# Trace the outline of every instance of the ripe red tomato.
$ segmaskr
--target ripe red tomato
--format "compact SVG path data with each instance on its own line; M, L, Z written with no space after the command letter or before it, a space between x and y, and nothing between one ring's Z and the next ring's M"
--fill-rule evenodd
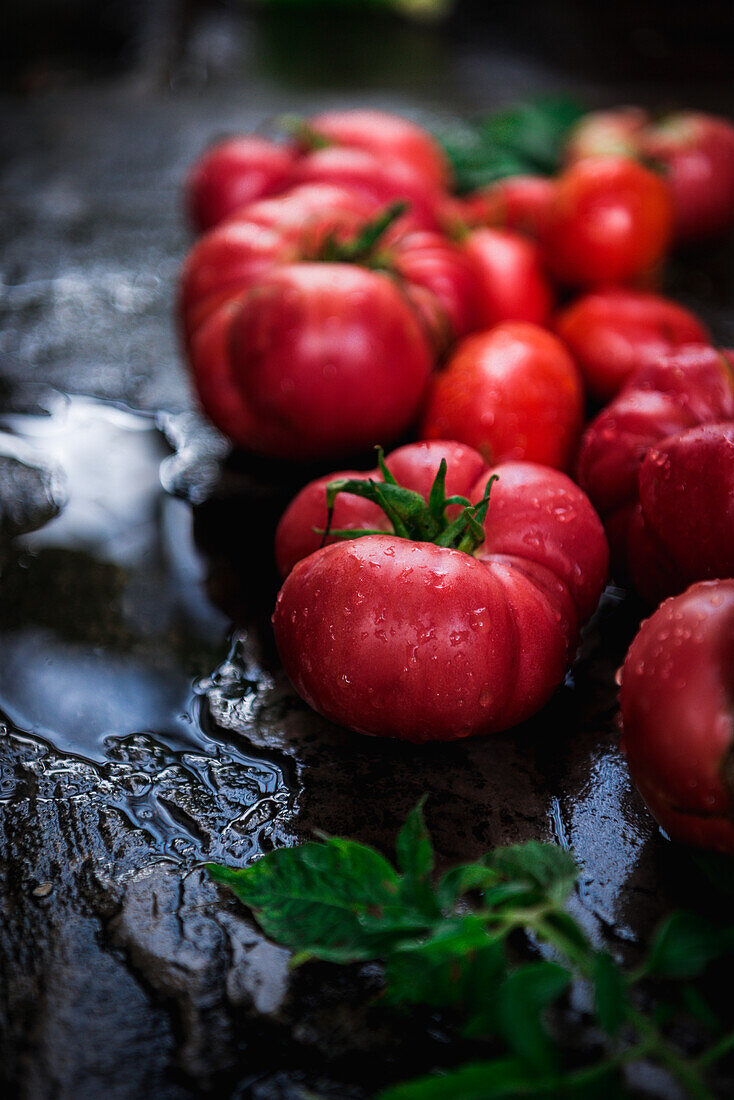
M484 544L471 551L392 533L373 534L328 545L301 559L290 572L279 594L273 620L276 642L285 669L298 693L325 717L360 732L421 742L450 740L502 730L527 718L544 705L561 680L576 643L579 624L593 611L606 577L607 551L601 525L584 494L564 474L531 464L517 463L501 467L489 498L485 520L480 511L490 473L486 467L468 496L484 523ZM301 523L312 523L314 496L293 504ZM460 481L482 460L459 449ZM441 448L451 470L455 443L434 444L431 456L437 463ZM437 509L434 493L432 508L425 504L421 523L434 521L446 506ZM415 494L425 485L425 453L422 449ZM284 520L278 535L294 546L293 530ZM358 475L348 492L368 485L368 475ZM356 527L371 519L361 508L354 515ZM401 460L409 482L410 456L404 447ZM350 520L349 506L340 518ZM378 491L390 491L384 481Z
M397 201L405 201L409 207L406 216L413 228L439 229L443 195L411 166L402 161L389 159L363 149L340 146L328 146L306 154L295 163L293 178L295 183L330 183L350 189L379 208Z
M423 128L400 116L373 109L351 109L325 112L311 118L307 124L307 131L336 145L365 150L387 160L399 161L421 175L432 188L447 189L451 181L450 166L438 142Z
M185 186L186 204L192 224L197 231L203 231L216 225L241 207L258 199L282 190L289 184L295 157L293 150L253 135L230 138L213 146L196 161L187 178Z
M648 112L638 107L630 106L591 112L583 116L572 128L565 143L564 158L568 164L584 159L606 156L637 158L640 152L641 136L649 120Z
M337 214L363 221L377 212L380 206L347 187L325 183L294 185L278 195L256 201L241 208L227 220L227 225L244 221L275 230L288 239L303 240L306 229L311 230L326 222L329 229L329 219Z
M666 601L642 626L629 651L622 670L620 703L623 725L623 745L632 778L654 817L673 840L734 854L734 796L730 763L734 729L734 580L717 580L695 584L681 595Z
M574 454L582 424L583 392L579 373L568 352L555 336L535 325L519 322L506 322L488 331L469 336L459 344L445 368L432 379L420 434L426 439L453 438L476 448L488 461L495 463L513 459L523 459L561 468L568 466Z
M515 176L500 180L486 187L466 195L462 201L462 211L464 220L468 226L485 226L509 229L536 238L541 235L554 193L554 182L549 178L537 176Z
M666 167L666 177L672 192L674 211L674 230L676 239L682 242L698 241L728 231L734 224L734 126L727 120L699 112L682 112L673 115L650 127L643 133L642 152L647 156L661 162Z
M577 468L578 479L605 520L619 577L628 574L645 597L654 602L700 577L686 572L699 552L711 555L709 568L715 570L721 565L723 548L714 549L725 537L719 531L719 524L732 524L732 509L717 496L728 485L731 444L726 431L714 433L718 440L714 448L708 432L702 436L687 431L696 426L734 420L734 378L731 365L724 354L711 348L693 346L642 368L588 427L582 439ZM643 467L645 471L645 509L641 497ZM691 523L681 513L688 510Z
M488 327L504 321L526 321L542 325L547 323L552 307L552 291L543 270L542 255L536 243L508 230L485 228L470 233L464 243L464 250L475 268L477 283L478 327Z
M684 307L659 295L625 288L611 288L590 293L580 298L555 317L554 329L567 345L582 373L589 391L600 400L607 400L615 395L631 375L648 361L668 354L687 344L709 343L709 335L703 323Z
M223 402L218 397L203 406L214 423L248 449L267 456L298 459L351 453L404 432L416 416L432 366L432 352L419 318L395 282L385 274L349 264L303 263L277 266L236 302L234 311L226 306L229 332L224 341L227 364L225 373L228 390L235 389L248 413L248 426L235 435L220 415ZM212 369L204 355L194 354L191 363L203 403L211 393L212 381L203 384L197 376ZM248 434L253 421L257 429Z
M631 282L651 272L662 259L670 240L672 224L672 204L669 188L661 177L631 160L618 157L603 157L583 160L568 168L558 179L543 233L543 246L548 267L561 282L572 285L593 285Z

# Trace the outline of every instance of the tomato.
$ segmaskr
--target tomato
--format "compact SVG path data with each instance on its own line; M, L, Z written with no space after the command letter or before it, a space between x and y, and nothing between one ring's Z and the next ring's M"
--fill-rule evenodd
M293 176L295 183L328 183L346 187L380 207L398 201L405 201L409 207L407 215L413 228L439 229L442 194L410 165L398 160L391 160L359 148L328 146L304 155L295 164Z
M478 321L480 327L488 327L503 321L527 321L542 325L548 321L552 305L552 291L543 270L542 255L536 243L508 230L484 228L470 233L464 243L465 252L472 262L477 276Z
M305 556L291 570L278 596L272 624L283 665L297 692L325 717L359 732L420 742L451 740L505 729L531 716L546 702L561 681L576 644L579 626L596 605L606 576L607 550L600 521L582 492L562 473L524 462L499 467L499 480L485 467L467 497L471 502L456 519L446 518L446 494L434 491L418 515L414 502L403 514L391 494L410 487L411 455L407 446L400 454L406 485L386 484L394 455L387 459L381 484L365 475L330 483L341 492L388 495L399 522L410 520L407 538L388 531L326 545ZM452 443L434 444L430 456L436 464L442 451L450 472L455 456L462 470L452 485L481 465L481 458ZM301 523L310 525L321 484L305 508L303 498L291 505ZM425 499L425 446L420 450L414 500ZM293 523L284 519L277 537L294 547ZM356 527L372 520L361 509L355 515ZM432 526L438 542L422 537ZM467 538L471 521L480 531ZM281 546L280 561L291 557ZM350 520L349 507L340 518ZM450 522L455 537L448 541Z
M666 601L642 626L631 646L622 670L620 700L623 729L622 743L633 780L656 820L673 840L734 854L734 791L731 772L731 753L734 742L734 579L699 582L680 595Z
M573 163L580 160L605 156L636 158L640 154L641 136L650 119L647 112L639 107L630 106L591 112L583 116L572 128L565 143L564 156L566 163Z
M577 368L563 345L555 336L535 325L518 322L507 322L487 331L470 336L460 343L441 372L434 377L429 391L421 432L423 439L454 438L474 447L491 463L522 458L556 467L566 467L572 459L581 429L583 412L583 391Z
M470 226L486 226L510 229L536 238L541 235L554 193L554 182L546 177L534 176L515 176L503 179L467 195L462 200L464 222Z
M669 244L672 225L672 204L669 188L661 177L631 160L618 157L604 157L583 160L565 170L558 179L543 233L544 252L549 269L561 282L572 285L597 285L607 283L627 283L646 275L659 264Z
M402 117L374 109L353 109L324 112L310 119L306 127L307 132L336 145L364 150L388 160L401 162L423 177L430 186L439 189L448 189L451 179L450 166L439 144L426 130Z
M731 448L726 431L715 433L718 441L712 447L710 434L684 436L691 428L734 420L734 374L726 355L711 348L692 346L642 368L585 431L580 448L577 471L578 480L600 512L606 524L619 577L629 574L643 596L654 602L700 577L701 558L695 563L694 542L701 553L710 555L706 576L724 561L721 542L732 519L731 504L724 506Z
M679 112L648 128L643 135L642 153L664 164L673 199L675 236L678 241L689 242L709 238L729 230L734 226L734 126L727 120L699 112Z
M241 208L227 220L227 224L246 222L275 230L288 239L302 240L305 230L324 223L337 214L363 221L376 213L380 206L349 188L327 183L294 185L276 196L259 200Z
M405 233L399 233L378 257L379 261L403 280L406 292L423 316L439 350L443 350L452 341L476 329L480 323L480 310L476 267L471 258L461 247L437 232L427 231L416 231Z
M351 453L374 444L377 439L398 437L416 416L432 366L432 352L418 316L395 282L388 275L346 263L300 263L278 266L235 302L236 309L227 312L229 333L224 342L227 365L224 374L228 390L234 389L248 413L245 429L234 434L220 414L223 401L212 399L203 406L215 425L250 450L271 457L299 459ZM211 370L205 356L193 355L191 363L195 376ZM198 381L197 388L204 401L212 386ZM255 422L256 430L249 436L250 423Z
M209 149L192 167L185 184L186 202L191 222L197 231L203 231L216 225L241 207L255 200L282 190L289 184L295 158L294 151L254 135L247 135L226 140Z
M589 391L600 400L607 400L616 394L629 377L646 362L675 351L683 345L709 342L709 335L703 323L684 307L659 295L623 288L613 288L589 293L567 307L555 319L554 329L568 347L581 371Z

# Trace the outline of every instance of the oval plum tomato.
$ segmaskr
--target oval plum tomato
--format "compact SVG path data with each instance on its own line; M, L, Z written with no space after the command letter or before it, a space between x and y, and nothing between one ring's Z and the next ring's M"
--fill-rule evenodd
M670 300L655 294L623 288L611 288L590 293L580 298L555 317L554 329L568 347L581 371L590 393L600 400L607 400L614 396L633 373L646 362L673 352L682 346L698 343L709 344L709 335L703 323L685 308Z
M186 180L185 191L187 207L192 224L197 231L203 231L216 225L241 207L259 198L274 194L288 186L295 158L294 150L253 135L247 135L226 140L214 145L196 161Z
M491 463L522 458L560 468L567 467L572 460L582 425L583 391L579 373L570 355L555 336L535 325L518 322L508 322L488 331L469 336L459 344L445 367L432 381L423 418L421 436L428 439L453 438L474 447Z
M660 262L670 241L672 224L672 204L669 188L661 177L631 160L616 157L581 160L566 170L558 179L543 235L543 245L547 266L561 282L571 285L593 285L630 282L649 274Z
M734 854L734 789L732 775L732 747L734 743L734 579L696 583L680 596L667 600L640 628L622 668L620 702L623 728L622 741L632 779L656 820L673 840Z
M423 176L404 162L386 159L363 149L338 146L330 146L316 150L301 157L294 166L294 183L329 183L348 188L380 207L399 201L408 202L406 218L412 228L439 229L442 193L427 182Z
M682 112L670 116L645 130L643 137L643 153L664 165L673 200L675 239L682 242L691 242L711 237L731 229L734 224L734 126L727 120L699 112Z
M462 203L464 221L470 226L484 226L509 229L536 238L541 235L554 193L554 182L549 178L538 176L516 176L506 178L464 196Z
M402 162L419 174L435 189L448 189L451 179L450 165L438 142L422 127L400 116L373 109L353 109L324 112L307 120L306 131L339 146L361 149L378 156Z
M562 473L530 464L509 464L498 469L499 481L486 467L463 502L446 496L455 443L433 444L434 463L444 449L429 496L399 484L389 470L394 455L381 463L381 482L366 475L343 477L320 489L333 507L345 492L389 512L392 532L367 533L325 546L302 558L290 572L278 596L272 624L283 665L297 692L320 714L355 731L417 742L445 741L502 730L528 718L545 704L560 682L576 645L579 626L598 600L606 576L607 550L600 521L580 489ZM314 519L313 499L307 508L295 505L304 524ZM360 528L368 518L361 511L351 514ZM410 467L409 448L402 448L402 461ZM462 448L460 462L471 456ZM478 454L471 465L482 465Z
M258 432L246 446L266 456L299 459L351 453L373 445L378 438L395 438L408 427L418 410L432 366L432 354L419 318L395 282L385 274L346 263L298 263L276 267L239 300L230 320L226 379L258 425ZM219 420L220 403L212 400L204 409L216 425L228 430ZM193 372L208 370L205 359L192 358ZM207 392L199 381L199 393ZM270 440L262 442L265 430Z
M544 325L548 320L552 306L552 291L543 270L542 255L536 243L508 230L484 228L470 233L464 243L464 250L474 265L477 281L478 327L488 327L504 321L526 321Z

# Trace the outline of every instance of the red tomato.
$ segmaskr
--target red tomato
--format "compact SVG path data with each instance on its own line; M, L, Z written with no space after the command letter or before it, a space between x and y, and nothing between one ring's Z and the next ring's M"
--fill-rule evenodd
M574 163L579 160L607 156L635 158L639 155L641 136L649 120L647 112L640 108L632 106L587 113L573 126L565 144L564 157L567 163Z
M620 576L629 573L645 597L654 601L698 578L684 571L692 562L693 541L702 553L712 553L720 523L731 523L731 505L725 508L717 494L722 491L731 447L724 438L713 448L693 432L691 440L681 434L700 425L734 420L734 379L731 366L725 355L711 348L692 347L643 367L588 427L582 439L577 468L578 479L605 520ZM641 470L645 468L645 511L641 502ZM719 568L721 548L711 557L710 568ZM680 510L690 510L691 526ZM715 518L709 514L712 508L724 512ZM660 541L665 530L669 542Z
M582 425L583 393L579 374L569 354L556 337L535 325L509 321L488 331L468 337L456 349L445 368L432 381L422 425L422 438L453 438L473 446L491 463L521 458L557 467L566 467L572 459Z
M296 185L275 196L257 201L239 209L226 223L231 224L244 221L275 230L288 239L302 240L306 227L319 226L332 215L339 214L363 221L369 218L379 210L379 205L347 187L325 183Z
M421 742L450 740L501 730L526 719L545 704L560 682L575 647L579 625L595 606L606 578L607 550L600 522L583 493L564 474L520 462L499 468L484 525L486 543L473 553L385 532L322 547L297 563L281 588L272 622L284 667L298 693L325 717L360 732ZM485 469L468 497L480 502L490 473ZM307 508L293 503L304 523L313 519L312 501ZM440 445L451 469L454 443ZM410 468L409 448L403 449L402 462ZM467 461L467 449L461 449L461 464ZM360 511L356 526L368 518ZM432 456L438 462L439 444Z
M394 281L385 274L348 264L303 263L278 266L232 306L225 306L229 332L223 339L227 363L223 372L218 367L215 378L225 377L228 395L234 389L248 414L244 430L233 432L230 418L222 419L221 408L229 402L212 379L199 378L213 370L204 354L194 354L191 363L206 412L216 425L248 449L267 456L298 459L350 453L405 432L418 410L432 365L432 353L418 317Z
M500 180L486 187L466 195L462 201L464 221L470 226L482 226L499 227L523 233L536 238L540 236L554 195L554 182L546 177L534 176L515 176Z
M477 328L479 323L479 304L475 264L462 248L439 233L428 231L416 231L400 234L391 246L386 248L381 258L383 264L404 280L406 292L425 319L427 326L434 334L434 341L439 350L444 350L447 344Z
M570 167L559 177L543 234L544 251L549 268L561 282L573 285L593 285L631 282L647 274L662 260L671 236L672 206L669 188L661 177L631 160L617 157L585 159Z
M687 309L659 295L623 288L615 288L589 293L566 308L555 319L554 329L567 345L583 374L588 390L600 400L607 400L616 394L629 377L646 362L673 352L684 345L709 342L709 335L704 325Z
M477 280L478 327L489 327L502 321L526 321L544 325L548 320L552 306L552 291L543 270L542 255L536 243L508 230L484 228L472 232L465 241L464 249L474 266Z
M648 128L643 134L642 153L661 162L666 167L666 177L672 192L674 211L674 230L677 241L688 242L708 238L729 230L734 226L734 126L726 120L698 112L683 112L673 115Z
M632 777L655 819L673 840L734 854L734 800L730 764L734 733L734 579L697 583L683 594L668 600L643 624L628 653L622 670L620 703L623 725L623 744Z
M282 190L289 184L295 157L294 151L254 135L247 135L226 140L210 148L192 167L185 184L186 202L192 224L198 232L214 226L243 206L255 200Z
M405 201L410 205L406 216L414 228L439 229L442 194L425 180L423 175L402 161L391 160L359 148L329 146L304 155L297 162L294 169L294 183L329 183L349 188L378 207L383 207L396 201Z
M336 145L365 150L387 160L400 161L422 176L432 188L447 189L450 183L450 167L443 151L438 143L426 130L402 117L374 109L354 109L325 112L310 119L306 130Z

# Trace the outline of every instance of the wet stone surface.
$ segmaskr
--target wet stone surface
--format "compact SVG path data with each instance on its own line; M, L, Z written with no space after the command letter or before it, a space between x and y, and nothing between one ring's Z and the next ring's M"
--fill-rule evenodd
M311 714L283 679L268 624L277 586L271 551L272 530L284 505L309 474L234 457L195 412L171 326L175 272L188 240L179 209L178 180L203 144L225 130L253 128L280 111L366 101L432 119L551 89L570 88L593 102L681 102L727 110L730 87L707 62L693 91L651 54L633 78L621 72L602 89L596 70L551 68L538 57L468 33L447 46L433 31L392 26L354 52L331 49L335 71L326 71L323 22L310 38L302 24L278 37L213 4L174 33L166 20L178 5L151 2L150 40L129 72L92 83L56 78L51 65L25 74L36 95L2 99L7 123L0 134L0 373L0 1083L23 1100L181 1100L214 1094L247 1100L298 1100L303 1086L334 1100L365 1100L382 1084L476 1053L449 1041L441 1021L417 1013L395 1018L371 1003L380 976L372 969L287 968L287 954L265 941L239 905L208 881L200 864L213 858L242 866L262 852L312 836L315 827L390 848L398 825L423 792L441 862L469 858L490 846L535 837L569 845L583 866L574 908L594 938L632 959L661 913L674 905L715 906L687 858L661 838L629 783L617 740L615 675L642 610L611 588L587 631L572 672L547 709L524 727L490 739L419 749L352 736ZM731 246L723 241L704 255L675 261L671 286L707 317L720 341L734 343ZM647 1073L636 1080L639 1096L671 1097L669 1083ZM298 66L283 67L285 46L299 40ZM391 43L378 66L375 41Z

